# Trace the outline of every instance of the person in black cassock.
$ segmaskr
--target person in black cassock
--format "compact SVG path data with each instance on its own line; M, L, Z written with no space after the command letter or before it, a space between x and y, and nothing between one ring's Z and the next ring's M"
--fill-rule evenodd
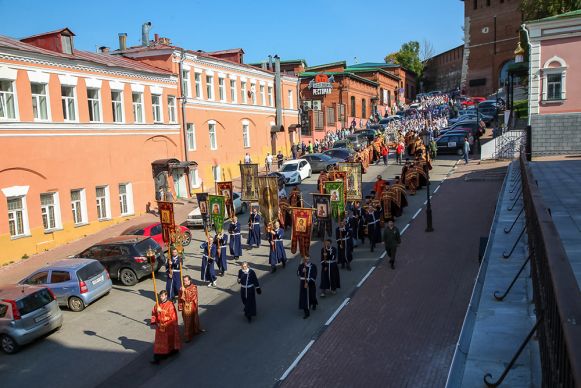
M317 303L316 290L317 267L309 261L309 257L304 257L303 262L299 266L297 272L300 281L299 284L300 291L299 296L299 309L304 310L304 320L310 316L310 310L316 310Z
M324 243L324 245L321 251L321 279L320 283L321 293L321 297L326 297L326 291L330 289L332 294L336 294L336 289L340 288L340 275L337 263L337 253L336 248L331 246L331 240L327 239Z
M341 265L342 270L346 266L349 271L351 270L350 264L353 259L353 242L350 230L346 226L346 222L342 219L336 229L336 235L335 235L337 243L338 260Z
M241 286L241 296L244 307L244 313L249 323L251 322L252 317L257 315L256 300L256 294L261 294L261 289L256 274L249 266L247 262L243 262L242 267L239 271L237 281Z

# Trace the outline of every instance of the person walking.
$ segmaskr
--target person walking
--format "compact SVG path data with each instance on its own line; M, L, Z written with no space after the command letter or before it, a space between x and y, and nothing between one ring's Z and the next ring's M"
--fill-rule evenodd
M168 298L173 301L173 299L177 297L181 287L180 260L183 264L183 259L180 257L176 248L172 246L171 251L171 256L169 260L165 263L166 269L166 290L168 294Z
M325 297L328 290L330 290L332 294L336 294L336 289L340 288L340 275L337 262L337 253L336 248L331 246L331 239L326 239L323 247L321 250L321 282L320 280L321 297Z
M238 260L242 253L241 226L236 216L233 217L230 223L228 231L229 235L229 243L230 255L234 257L234 260Z
M244 308L244 314L249 323L251 322L252 318L257 315L256 298L256 294L261 294L261 290L256 273L250 268L247 262L243 262L241 268L238 273L237 281L241 288L241 297Z
M251 158L249 154L247 153L246 152L244 159L244 163L246 164L250 164L251 162Z
M397 163L401 165L402 161L402 158L404 150L404 145L402 141L399 141L396 150L396 159Z
M167 357L172 354L179 352L181 345L177 314L175 306L172 301L169 300L167 291L163 290L158 293L159 299L159 304L156 303L152 311L150 326L155 329L155 337L153 351L153 359L150 363L159 364L160 360Z
M387 166L388 164L388 160L389 150L387 146L386 145L382 145L381 150L381 154L384 164L384 166Z
M299 309L304 310L304 315L303 319L307 319L310 315L310 310L315 310L318 303L316 295L316 287L317 267L311 263L308 256L303 258L303 263L300 264L297 270L297 274L299 278Z
M204 242L200 245L200 249L202 249L201 277L201 280L208 282L208 287L215 287L217 278L215 272L215 260L217 256L217 246L213 242L212 238L208 237L208 240Z
M269 154L271 153L267 153L267 155L265 159L266 172L271 172L271 170L273 159L272 155Z
M282 240L284 232L280 227L280 223L278 221L274 221L274 227L269 232L268 236L270 252L269 253L269 262L271 266L271 272L276 272L276 267L278 263L282 263L283 268L285 268L287 259L285 250L283 240Z
M468 164L469 160L470 145L469 142L468 137L466 137L464 138L463 151L463 157L465 161L465 164Z
M401 238L399 229L395 226L393 220L389 220L387 226L384 230L383 235L383 239L386 251L389 258L389 262L392 269L395 269L395 263L397 247L401 242Z
M248 223L249 230L248 235L247 244L249 249L253 249L253 246L260 247L261 243L261 218L257 211L257 207L253 207L250 216Z
M178 299L178 310L182 312L182 316L184 324L184 337L186 343L190 342L194 336L204 331L200 326L198 310L198 291L197 286L192 283L192 279L188 274L183 277L183 286L180 291L180 295Z
M284 159L284 156L280 150L279 149L277 156L278 171L279 170L282 168L282 167Z

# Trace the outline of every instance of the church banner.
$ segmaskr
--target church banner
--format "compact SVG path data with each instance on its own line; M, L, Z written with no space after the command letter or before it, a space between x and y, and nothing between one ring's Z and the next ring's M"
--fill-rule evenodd
M315 209L315 214L317 219L321 220L330 221L331 219L331 215L330 194L319 194L313 193L313 205Z
M338 165L340 171L345 171L347 176L346 189L346 200L351 201L362 200L363 197L362 192L362 167L361 163L349 163L339 162Z
M196 193L196 197L204 225L204 226L207 225L209 213L208 210L208 193Z
M269 177L263 176L257 178L259 195L258 200L260 207L260 212L262 215L266 224L276 221L278 218L278 211L279 207L278 202L278 178L275 176Z
M225 208L225 200L224 196L220 195L209 195L209 201L210 220L213 225L216 232L222 231L223 226L224 222Z
M163 241L167 244L171 242L170 235L174 227L175 227L174 210L173 202L161 201L157 201L158 205L158 209L162 228L162 235Z
M232 218L235 214L233 203L233 185L232 181L227 181L223 182L216 182L216 194L224 196L225 201L225 205L228 218Z
M344 186L344 181L326 181L325 184L326 193L330 195L330 203L331 205L333 218L337 220L344 218L345 209Z
M313 209L309 208L290 208L292 212L292 226L291 249L291 253L295 254L297 251L297 244L301 255L303 257L309 256L309 249L311 240L312 224L312 215Z
M257 183L258 171L258 164L240 164L241 182L241 201L258 201L258 187Z

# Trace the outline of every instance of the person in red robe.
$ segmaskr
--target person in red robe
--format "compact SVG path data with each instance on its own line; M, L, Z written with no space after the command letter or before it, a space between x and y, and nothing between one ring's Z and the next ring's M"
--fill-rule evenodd
M152 362L154 364L159 364L160 360L179 351L181 346L176 308L172 302L168 300L168 296L167 291L163 290L159 294L159 304L153 307L150 325L155 328L154 355Z
M183 276L183 277L183 286L180 291L180 295L178 299L178 310L182 312L182 314L184 325L184 335L186 344L193 339L193 336L205 331L200 326L198 310L198 291L197 286L192 283L192 278L188 275Z

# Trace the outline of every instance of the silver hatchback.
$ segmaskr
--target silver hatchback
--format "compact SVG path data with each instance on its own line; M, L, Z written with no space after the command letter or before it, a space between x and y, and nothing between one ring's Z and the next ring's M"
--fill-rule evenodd
M112 287L112 283L108 272L99 261L93 259L79 258L74 258L57 261L51 264L38 270L19 282L19 284L40 285L44 286L50 289L56 297L59 305L68 307L71 310L77 312L81 311L89 304L110 292Z
M53 293L45 287L25 285L8 285L0 287L0 347L4 353L11 354L17 352L21 346L26 344L61 327L64 318Z

